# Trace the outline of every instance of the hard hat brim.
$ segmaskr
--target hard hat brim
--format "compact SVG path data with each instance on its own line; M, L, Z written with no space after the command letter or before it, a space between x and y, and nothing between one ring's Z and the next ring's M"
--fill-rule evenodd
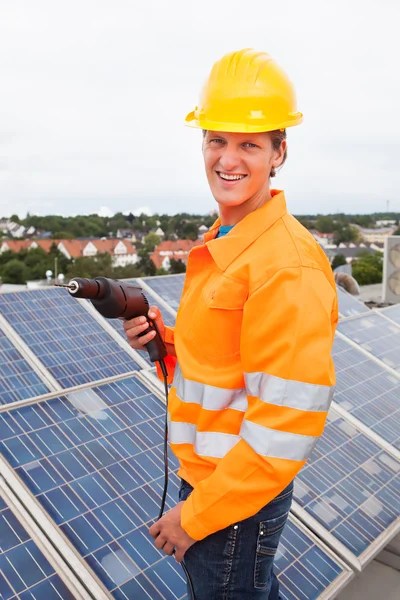
M261 123L255 124L233 123L216 122L214 121L200 120L196 118L195 111L191 111L186 117L185 121L185 125L192 128L231 133L258 133L279 130L298 125L303 122L303 114L299 112L289 114L287 120L277 123Z

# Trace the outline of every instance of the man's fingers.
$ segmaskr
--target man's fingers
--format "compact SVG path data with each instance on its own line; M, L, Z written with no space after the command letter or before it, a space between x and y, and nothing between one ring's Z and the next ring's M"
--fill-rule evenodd
M163 550L163 551L166 555L171 556L174 554L175 549L172 543L168 542L164 545Z
M155 538L159 535L160 531L160 526L158 521L152 525L149 530L149 534L154 538Z
M160 550L162 550L166 544L167 542L166 538L160 534L160 535L157 536L154 543L156 547Z
M184 557L185 551L178 548L176 548L174 555L175 559L178 563L182 562L182 561Z

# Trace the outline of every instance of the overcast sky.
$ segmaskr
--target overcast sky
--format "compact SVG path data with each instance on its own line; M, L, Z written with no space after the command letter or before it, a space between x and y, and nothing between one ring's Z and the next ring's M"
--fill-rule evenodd
M216 207L208 188L202 164L200 132L183 126L185 116L197 103L199 91L213 63L227 52L249 46L269 52L287 72L296 86L299 110L304 113L304 124L288 130L289 160L273 185L286 190L289 208L294 213L361 212L386 211L387 201L391 210L400 210L400 3L396 0L275 0L203 0L199 2L187 0L0 0L0 216L19 214L73 214L99 212L134 211L143 206L170 214L181 211L206 213Z

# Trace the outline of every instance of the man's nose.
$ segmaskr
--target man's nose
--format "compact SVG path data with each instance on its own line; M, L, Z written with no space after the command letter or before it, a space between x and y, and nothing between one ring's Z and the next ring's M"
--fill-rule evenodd
M241 160L238 152L236 148L225 147L219 161L220 166L222 171L228 172L233 170L239 166Z

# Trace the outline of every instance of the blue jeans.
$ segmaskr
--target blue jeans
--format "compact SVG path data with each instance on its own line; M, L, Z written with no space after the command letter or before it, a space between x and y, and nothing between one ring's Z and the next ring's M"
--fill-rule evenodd
M287 520L292 500L293 482L255 515L232 525L209 536L191 546L185 554L184 561L192 581L196 600L280 600L279 583L273 571L274 558L284 526ZM193 489L186 481L182 480L178 500L186 500Z

